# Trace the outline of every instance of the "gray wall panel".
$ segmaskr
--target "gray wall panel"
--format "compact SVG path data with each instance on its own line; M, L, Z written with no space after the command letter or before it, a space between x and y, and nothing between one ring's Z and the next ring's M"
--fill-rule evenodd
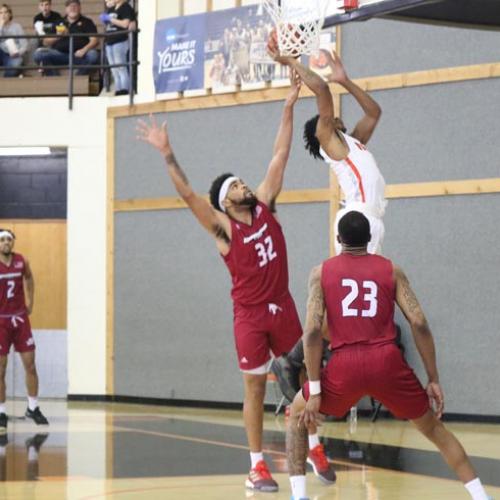
M176 155L196 192L208 192L212 180L220 174L229 171L241 176L253 190L262 180L272 155L273 146L282 114L283 102L272 102L259 104L168 113L169 132ZM136 118L124 118L116 120L116 153L115 195L117 199L172 196L177 194L166 174L164 162L159 153L148 145L135 140ZM306 152L302 144L302 127L304 122L314 114L315 107L309 100L297 102L295 113L295 124L293 144L285 180L285 189L296 189L328 186L328 173L326 169L319 168ZM161 123L168 116L159 113L156 119Z
M372 19L368 22L346 24L342 28L342 56L351 77L356 78L455 66L485 63L498 61L498 47L500 43L500 33L496 31L477 30L421 24L401 21Z
M495 79L407 88L387 91L374 92L373 96L382 107L383 113L377 129L368 146L374 154L387 183L419 182L455 179L498 177L500 172L500 144L497 124L500 111L500 81ZM342 116L348 129L352 129L361 116L360 108L351 97L342 97Z
M498 363L499 329L500 321L498 271L500 267L500 255L498 251L500 219L500 195L480 195L398 200L391 201L385 217L386 233L384 252L405 270L427 316L436 340L441 381L445 392L447 411L474 414L500 414L500 399L498 395L498 381L500 377L500 367ZM405 343L409 347L408 358L425 383L424 373L410 335L406 322L402 321Z
M218 401L241 401L243 392L233 341L229 275L222 260L218 255L211 237L200 228L188 210L157 212L125 213L117 214L115 224L115 393L128 395ZM279 206L280 217L287 238L292 289L300 315L305 311L306 285L310 269L328 255L328 204ZM269 391L268 401L273 401L273 392Z

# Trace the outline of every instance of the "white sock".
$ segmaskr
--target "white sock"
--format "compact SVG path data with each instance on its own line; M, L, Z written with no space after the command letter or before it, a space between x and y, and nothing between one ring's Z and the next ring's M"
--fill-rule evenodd
M469 482L464 485L470 494L473 500L489 500L489 496L487 495L481 482L479 478L477 478Z
M2 413L6 414L6 406L5 402L1 403L0 404L0 414Z
M306 478L305 474L300 476L290 476L290 481L292 493L293 500L298 500L302 498L306 498Z
M317 433L315 434L309 434L308 439L309 449L311 450L315 448L316 446L320 444L319 437Z
M28 396L28 406L29 410L34 411L38 405L38 398L36 397L32 397Z
M4 457L6 454L6 446L0 446L0 457Z
M28 448L28 461L37 461L38 459L38 453L33 445Z
M263 454L262 452L250 452L251 463L251 467L252 469L255 468L256 464L260 461L264 459Z

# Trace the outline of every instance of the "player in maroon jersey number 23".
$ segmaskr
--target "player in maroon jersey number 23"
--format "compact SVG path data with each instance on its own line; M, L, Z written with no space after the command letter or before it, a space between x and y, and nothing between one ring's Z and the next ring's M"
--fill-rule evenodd
M411 420L418 430L437 446L443 457L465 486L474 500L489 500L463 448L454 435L445 428L440 419L445 405L439 381L433 337L418 301L403 271L386 258L368 253L367 246L371 236L369 220L361 212L350 211L339 220L339 240L342 245L342 253L325 261L311 271L304 337L305 358L309 381L295 397L287 429L287 455L293 499L306 498L305 483L305 465L307 453L307 428L318 424L319 413L341 417L364 396L371 396L382 403L397 417ZM394 312L396 302L410 324L413 336L427 374L428 382L425 390L395 343L396 335ZM320 370L322 351L322 322L326 314L333 355L325 368Z
M293 109L300 93L300 81L293 71L291 79L291 89L285 103L282 118L275 142L273 155L264 179L254 194L240 178L231 174L224 174L215 179L210 190L210 203L194 192L174 155L165 124L158 126L152 116L149 123L139 119L138 126L139 138L157 148L165 159L170 177L177 191L187 204L202 226L214 237L216 246L228 267L232 280L232 298L234 305L234 334L239 365L244 381L244 419L250 451L251 469L245 484L248 488L261 491L278 491L278 485L273 479L264 460L262 451L263 405L271 350L276 357L289 351L301 336L302 331L295 305L288 288L288 269L286 247L283 232L275 213L275 201L282 188L283 178L291 147L293 124Z
M31 329L29 318L33 308L34 292L34 279L28 261L21 255L13 252L15 236L12 231L0 228L0 433L6 432L7 424L7 419L5 402L6 398L5 376L9 351L12 345L20 355L26 374L26 381L28 396L28 405L25 416L31 419L38 425L49 424L38 405L38 377L35 362L35 345ZM26 290L27 302L25 298L25 289Z

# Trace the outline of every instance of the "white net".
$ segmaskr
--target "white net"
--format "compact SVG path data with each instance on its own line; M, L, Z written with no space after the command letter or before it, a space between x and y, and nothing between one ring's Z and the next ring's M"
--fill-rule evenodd
M276 26L279 47L281 55L291 56L295 57L303 54L308 55L315 54L319 51L320 45L320 34L323 24L328 0L262 0L263 4Z

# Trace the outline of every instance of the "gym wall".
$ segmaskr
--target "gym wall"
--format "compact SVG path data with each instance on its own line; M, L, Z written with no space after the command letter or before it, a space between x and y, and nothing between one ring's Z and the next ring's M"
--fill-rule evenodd
M500 268L500 256L497 251L500 205L499 152L496 121L500 111L499 70L490 71L498 56L493 52L499 41L499 33L430 26L397 21L374 20L342 27L342 56L351 78L361 78L383 108L383 117L370 145L389 186L390 202L385 219L386 235L383 253L404 267L425 310L436 338L440 371L449 412L473 415L500 415L500 403L495 385L500 373L496 357L499 322L496 270ZM282 106L280 100L217 108L215 96L211 107L196 109L185 99L187 111L168 103L155 103L113 115L114 137L112 168L114 209L111 219L114 239L111 274L113 327L108 333L108 359L115 359L107 378L112 394L190 400L241 402L243 393L232 336L229 275L211 240L186 208L153 209L160 198L176 196L159 153L134 140L136 117L151 111L169 109L168 124L177 157L196 191L206 193L212 179L221 172L234 171L255 188L263 176L269 160ZM307 276L312 266L329 256L330 196L312 203L305 193L301 202L277 205L288 243L291 286L300 314L304 318ZM316 111L315 99L304 96L296 106L294 139L284 190L314 190L330 187L327 166L308 157L302 146L302 123ZM360 116L360 109L349 96L341 96L342 117L350 129ZM406 325L400 316L408 359L425 383L421 365ZM457 79L455 66L482 65L464 69ZM433 70L418 76L418 86L413 71ZM157 112L157 120L165 120L167 115ZM268 402L274 401L273 391L269 391ZM242 92L237 102L246 102Z

